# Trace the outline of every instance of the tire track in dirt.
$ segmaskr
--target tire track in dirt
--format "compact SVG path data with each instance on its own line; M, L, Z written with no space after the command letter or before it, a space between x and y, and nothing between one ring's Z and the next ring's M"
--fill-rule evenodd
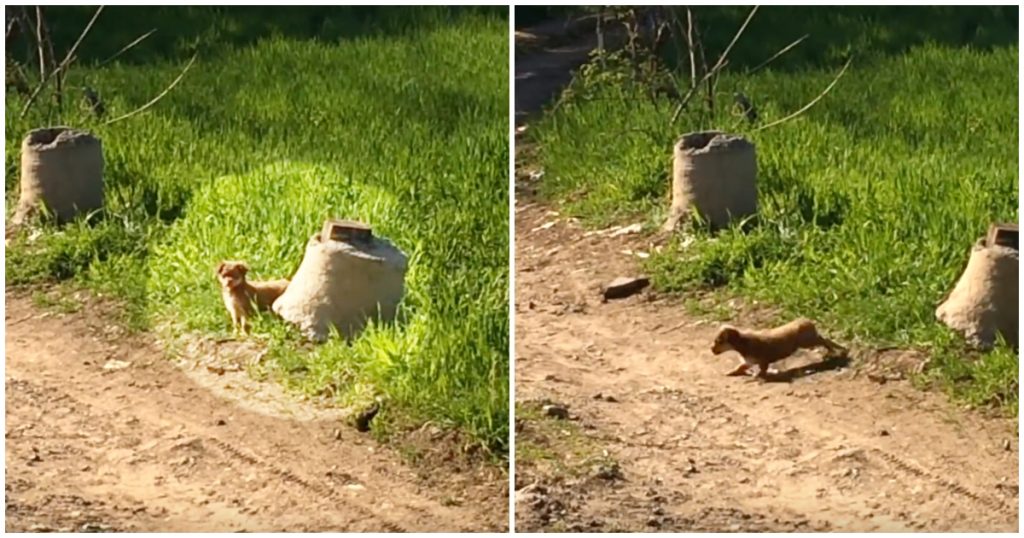
M1017 495L1004 493L1003 484L1015 491L1018 462L1012 421L965 414L938 394L918 392L907 383L877 384L846 371L824 371L778 384L724 377L734 358L713 357L708 349L715 327L686 317L680 304L648 294L602 305L597 294L600 284L635 271L635 261L621 252L651 249L640 239L589 236L542 205L526 204L517 208L516 376L518 401L547 399L568 404L586 434L621 462L625 481L606 483L584 480L548 492L569 508L559 523L626 530L696 530L707 527L698 516L712 512L717 530L953 531L1017 530ZM555 477L539 475L539 468L516 464L521 483L558 483ZM533 519L525 504L516 522L523 530L551 528L552 523ZM659 497L678 500L656 508L621 500L643 499L650 489ZM819 359L805 352L780 366L798 371ZM613 395L614 404L595 397Z
M178 368L141 337L113 339L102 336L105 324L96 313L56 316L36 311L28 298L8 293L6 317L20 322L8 326L6 368L7 435L6 442L7 530L264 531L477 531L507 527L506 501L497 495L503 485L484 482L472 490L459 485L479 477L442 475L451 471L440 467L427 482L387 448L339 423L333 413L297 408L311 404L276 402L281 407L293 406L304 421L261 412L218 396ZM477 498L473 505L457 506L452 497Z

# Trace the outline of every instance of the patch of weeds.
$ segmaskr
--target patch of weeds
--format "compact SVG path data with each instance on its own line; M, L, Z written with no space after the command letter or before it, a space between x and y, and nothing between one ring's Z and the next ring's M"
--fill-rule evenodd
M537 404L516 404L516 419L524 424L523 430L516 435L516 468L533 468L541 475L580 478L599 474L606 469L618 469L618 463L596 440L586 434L578 423L571 420L556 419L544 416Z

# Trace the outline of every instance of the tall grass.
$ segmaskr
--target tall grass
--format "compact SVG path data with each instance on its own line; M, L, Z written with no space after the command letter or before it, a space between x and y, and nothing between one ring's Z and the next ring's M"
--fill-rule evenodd
M130 120L94 129L103 140L107 163L107 209L97 222L47 230L37 240L21 239L8 250L8 285L70 279L127 300L137 326L161 329L160 335L216 335L230 328L211 269L221 259L246 259L255 278L288 276L298 267L306 241L330 215L365 220L410 256L404 324L373 326L349 345L335 341L309 351L296 345L296 337L279 321L260 319L256 338L267 338L286 382L307 393L334 393L341 402L358 403L378 393L389 399L385 421L431 421L458 427L499 454L507 449L508 392L507 15L496 11L423 8L392 8L353 12L342 8L278 9L269 30L246 8L158 8L172 20L188 19L182 40L203 37L199 60L178 88L151 110ZM173 79L188 58L175 40L138 53L149 59L75 70L70 86L90 84L102 93L111 117L136 108ZM15 117L23 98L8 94L6 134L8 202L17 179L17 145L27 129L47 123L43 107L23 121ZM98 123L77 109L65 123L86 127Z
M854 53L854 63L839 85L814 108L794 121L748 135L758 148L760 222L752 231L727 230L715 236L701 233L695 243L676 241L648 261L657 285L666 290L712 290L754 298L779 306L785 314L819 317L845 337L872 343L927 347L933 351L936 377L973 402L998 401L1017 412L1017 355L1005 346L981 356L965 356L961 346L934 318L934 309L962 272L971 245L993 221L1017 221L1018 124L1016 27L1001 26L988 10L961 10L964 17L936 26L931 37L918 23L944 17L926 8L883 9L884 20L862 8L805 11L801 8L762 8L730 60L738 66L756 65L776 49L754 44L779 42L779 47L808 31L817 39L814 56L798 56L750 76L739 67L719 81L720 103L730 103L733 90L751 96L765 123L784 116L818 95L836 73L845 55ZM630 219L660 222L668 205L671 145L680 133L707 128L751 130L728 110L717 110L713 118L701 111L696 98L676 127L668 125L674 104L664 98L652 101L638 89L598 73L576 82L578 94L533 130L545 169L545 193L594 226ZM722 11L715 13L719 31L731 35L739 21L727 26ZM948 24L974 25L966 39Z

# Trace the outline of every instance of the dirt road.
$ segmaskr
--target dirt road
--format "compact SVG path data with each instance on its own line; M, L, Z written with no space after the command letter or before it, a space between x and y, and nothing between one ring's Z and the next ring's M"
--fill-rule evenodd
M709 349L715 326L686 318L682 304L646 294L602 304L597 290L615 277L635 274L634 264L622 250L646 250L637 239L590 236L536 204L516 208L516 399L523 404L547 401L567 405L572 418L563 428L557 419L534 419L518 425L517 447L528 443L543 446L546 456L517 462L517 512L517 530L838 531L1016 531L1018 527L1018 446L1013 421L983 417L952 406L942 394L920 392L905 382L877 383L851 369L801 374L821 357L808 351L780 366L796 375L789 382L765 383L724 376L736 359L712 356ZM619 465L621 478L582 467L580 477L558 473L603 450ZM570 426L583 438L565 442L559 432Z
M599 288L617 277L637 274L636 251L649 252L651 245L637 235L587 235L576 224L533 200L529 162L517 172L515 311L517 429L516 444L516 526L519 531L561 530L582 531L1018 531L1018 437L1012 420L989 418L955 407L941 394L918 391L905 381L873 381L855 369L822 369L817 353L802 353L780 365L790 376L782 382L762 383L723 375L735 365L735 357L713 357L709 348L715 325L688 318L680 302L645 293L624 300L600 303ZM538 411L546 402L567 406L570 419L548 418ZM517 81L517 92L552 92L540 79Z
M336 412L296 401L271 383L255 382L245 372L177 367L142 336L122 337L94 311L61 316L37 310L28 297L6 294L6 531L85 530L206 532L247 531L440 531L499 530L507 528L507 501L500 478L483 469L451 470L410 467L387 447L341 423Z

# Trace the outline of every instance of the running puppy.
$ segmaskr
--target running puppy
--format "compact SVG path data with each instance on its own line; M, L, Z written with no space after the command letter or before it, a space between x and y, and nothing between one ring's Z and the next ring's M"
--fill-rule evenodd
M249 269L245 262L225 261L219 264L216 269L216 275L221 287L222 298L232 319L233 329L237 332L240 328L245 334L249 332L248 318L253 314L254 308L260 310L269 310L274 301L283 293L289 284L289 280L284 279L262 282L248 282L245 277Z
M727 374L729 376L746 375L752 366L758 366L757 378L765 379L769 365L790 356L799 349L807 349L822 346L830 351L846 353L846 349L832 341L820 335L812 321L805 318L799 318L784 325L766 330L741 330L730 325L723 326L719 331L710 350L716 355L732 350L740 354L742 358L741 364Z

